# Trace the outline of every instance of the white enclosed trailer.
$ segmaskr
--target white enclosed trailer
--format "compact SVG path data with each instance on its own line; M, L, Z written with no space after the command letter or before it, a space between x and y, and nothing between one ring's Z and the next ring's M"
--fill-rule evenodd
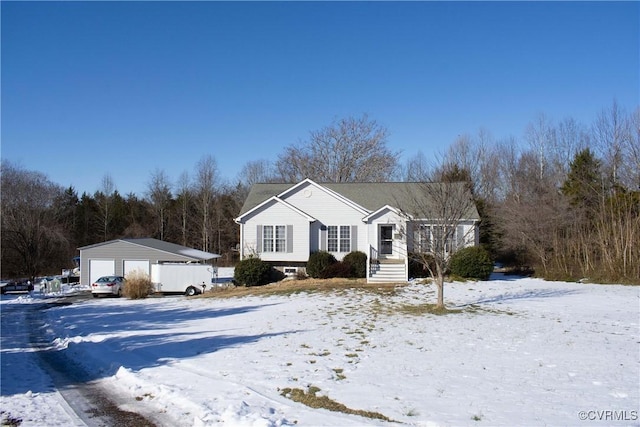
M181 263L164 263L160 264L152 264L151 269L151 279L155 292L162 293L183 293L189 296L201 293L212 286L216 272L215 267L205 264Z

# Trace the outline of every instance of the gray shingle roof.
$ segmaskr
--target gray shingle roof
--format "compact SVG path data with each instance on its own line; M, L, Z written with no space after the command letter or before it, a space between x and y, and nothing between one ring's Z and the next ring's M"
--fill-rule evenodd
M130 238L126 239L118 239L106 242L103 242L78 248L82 250L100 246L114 242L121 241L154 249L161 251L179 255L202 261L220 257L220 255L206 252L180 245L152 238Z
M441 183L418 183L396 182L385 182L383 183L318 183L321 185L356 203L371 212L375 211L387 205L408 211L416 204L416 200L420 203L430 203L425 197L430 193L423 186L441 186ZM270 198L278 195L297 184L254 184L239 214L241 216ZM471 203L464 219L480 219L475 204ZM456 185L464 186L464 183L456 183ZM467 191L467 197L471 198L471 194Z

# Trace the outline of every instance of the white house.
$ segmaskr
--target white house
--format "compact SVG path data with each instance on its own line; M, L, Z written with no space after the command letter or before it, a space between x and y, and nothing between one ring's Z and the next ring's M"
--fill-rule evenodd
M316 183L308 178L296 184L256 184L252 187L239 215L235 220L240 226L240 259L257 256L280 269L286 274L291 274L304 267L312 252L323 250L330 252L340 261L350 251L360 251L368 254L367 281L372 282L408 281L408 255L434 239L442 222L437 218L423 218L418 212L426 212L418 208L434 203L426 199L428 192L424 192L425 185L442 185L437 183ZM447 250L452 252L460 247L477 245L479 216L474 204L469 202L455 222L455 233L447 244ZM460 193L471 201L471 194L465 189ZM456 187L462 189L464 184L459 182Z

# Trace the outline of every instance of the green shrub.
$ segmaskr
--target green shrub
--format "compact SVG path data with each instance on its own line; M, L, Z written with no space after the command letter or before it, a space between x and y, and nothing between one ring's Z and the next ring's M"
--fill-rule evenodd
M251 257L241 261L236 265L234 273L234 279L238 284L246 286L258 286L263 285L269 282L272 269L270 265L258 258Z
M342 263L349 265L351 268L351 272L349 277L358 278L366 278L366 270L367 256L364 252L358 251L352 251L346 255L343 259Z
M147 274L139 270L135 270L127 274L122 291L124 296L129 299L143 299L154 292L153 284Z
M287 277L282 271L275 268L271 266L269 271L268 278L268 283L272 283L280 281L286 278Z
M353 277L353 267L349 264L339 261L329 265L323 272L321 278L327 279L330 278L349 278Z
M451 274L466 278L473 278L481 280L487 280L493 270L493 262L488 252L480 246L468 247L459 250L453 254L450 264L450 270Z
M306 269L308 275L314 278L326 278L327 270L330 265L337 263L336 259L333 255L328 252L324 251L318 251L310 254Z

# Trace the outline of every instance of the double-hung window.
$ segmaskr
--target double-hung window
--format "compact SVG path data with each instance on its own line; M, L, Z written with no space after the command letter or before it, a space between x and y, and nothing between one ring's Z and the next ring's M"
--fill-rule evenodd
M432 251L431 230L431 225L421 224L420 223L418 235L416 241L418 243L419 247L418 251L422 253L428 253Z
M264 225L262 228L263 233L262 234L262 248L263 252L286 252L286 226L282 225Z
M416 241L420 252L440 252L444 250L444 253L450 254L456 250L464 247L465 239L463 226L451 227L436 225L420 224Z
M327 226L327 250L330 252L339 252L346 253L351 251L351 226Z

